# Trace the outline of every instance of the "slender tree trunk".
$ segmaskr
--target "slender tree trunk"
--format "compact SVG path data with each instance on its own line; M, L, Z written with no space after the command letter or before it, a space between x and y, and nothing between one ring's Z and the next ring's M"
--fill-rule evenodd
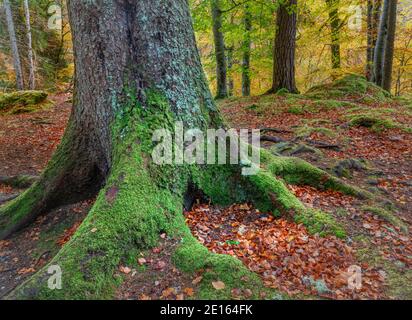
M397 12L397 6L398 0L391 0L390 3L388 15L388 22L387 37L385 45L385 49L383 70L383 74L382 87L390 93L392 86L392 77L394 54L395 42L396 34Z
M227 48L227 65L228 77L227 75L228 81L227 87L228 89L228 94L231 98L234 94L234 85L233 70L234 60L233 62L234 47L232 44L231 46Z
M24 90L23 76L20 57L17 42L14 23L13 20L13 16L11 6L9 0L3 0L5 10L8 30L10 40L10 44L14 63L14 68L15 72L17 89L20 90Z
M379 21L381 12L382 0L368 0L367 23L367 42L366 65L366 76L369 81L373 81L373 73L374 55L378 33Z
M329 8L329 15L331 34L331 49L332 69L339 69L341 66L340 42L340 32L341 22L339 16L339 10L340 0L325 0Z
M391 0L384 0L379 26L379 30L374 54L374 69L373 80L377 85L382 86L383 84L383 67L384 59L385 45L387 34L387 27L388 19L389 7Z
M250 9L248 4L246 4L244 10L244 36L242 49L243 49L242 73L242 96L250 96L251 92L250 64L251 52L251 41L252 21L252 17Z
M224 37L222 29L223 23L221 8L221 0L211 0L211 4L213 27L214 41L216 61L217 92L216 97L219 99L228 97L227 82L227 66L225 54L225 44Z
M32 39L31 29L30 16L30 11L29 7L28 0L24 0L25 20L26 24L27 36L28 54L29 68L29 88L32 90L36 89L35 88L35 69L33 56Z
M298 92L295 79L295 60L296 44L297 22L297 0L289 0L279 6L277 13L276 34L274 48L274 57L273 82L271 90L269 91L274 93L281 89L287 89L289 92L294 93Z
M366 63L366 78L370 81L372 77L373 57L373 52L374 50L372 42L373 42L373 19L374 5L373 0L368 0L367 3L367 42Z

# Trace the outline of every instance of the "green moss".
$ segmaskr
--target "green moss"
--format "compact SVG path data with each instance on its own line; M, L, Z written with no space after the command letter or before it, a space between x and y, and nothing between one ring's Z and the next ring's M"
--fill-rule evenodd
M365 114L360 114L352 115L348 117L350 119L349 124L349 125L359 127L364 127L369 128L374 131L376 132L380 132L385 129L390 129L395 128L398 126L390 119L379 117L373 114L367 113Z
M320 99L324 100L351 97L357 97L363 100L368 99L374 102L385 102L390 96L390 94L374 84L367 81L365 77L354 74L349 74L338 79L333 82L316 86L310 89L305 95L306 96L313 99Z
M45 103L47 102L47 93L40 91L19 91L11 93L4 93L0 94L0 112L4 113L5 112L12 114L22 113L35 111L45 107Z
M112 297L121 279L112 277L120 262L130 258L130 252L135 252L136 248L141 250L155 246L158 241L160 232L165 232L180 240L181 244L174 255L174 263L185 272L193 272L207 266L204 283L200 294L201 298L230 298L231 289L241 286L248 288L263 288L261 280L254 274L245 268L240 261L232 257L212 254L195 240L185 223L182 213L183 196L187 189L190 173L201 175L201 170L196 170L185 167L159 167L155 172L149 161L149 155L152 148L151 133L159 125L167 125L172 112L165 110L164 100L150 99L148 103L157 102L148 109L138 108L138 105L131 103L127 111L118 116L113 129L114 143L117 147L113 159L113 167L105 188L100 192L92 209L69 243L65 245L49 264L11 294L16 298L57 299L106 299ZM63 290L48 290L47 285L47 269L49 265L59 265L63 273ZM207 279L225 281L226 289L221 291L211 290L211 283ZM167 176L169 181L165 186L163 181L159 180L159 176ZM217 191L212 191L209 186L210 195L217 195ZM257 298L260 290L256 290L253 297ZM194 178L201 182L207 179Z
M322 127L314 127L306 125L299 127L295 132L296 136L301 138L305 137L309 137L311 134L315 133L319 133L328 137L335 137L336 135L336 133L332 130L328 128Z
M364 212L368 212L373 214L398 227L405 233L409 232L408 231L408 228L405 223L401 222L403 221L397 217L391 212L390 211L383 208L371 206L364 206L362 208Z
M132 260L131 253L157 246L160 233L166 232L181 242L173 256L174 264L185 272L205 271L199 298L229 299L232 288L247 288L253 290L253 298L257 298L264 285L257 275L247 270L240 261L233 257L211 253L192 236L182 214L185 193L192 184L200 190L215 203L222 204L245 201L253 202L259 209L281 215L293 216L297 222L304 223L311 232L323 235L330 234L343 237L344 231L328 213L306 209L287 187L285 183L306 184L322 189L333 189L361 197L365 194L304 161L296 158L274 157L262 149L262 168L257 175L244 177L239 166L154 166L149 158L154 145L151 139L153 131L160 128L173 128L175 120L165 97L149 90L146 94L148 107L142 107L131 92L124 108L119 108L113 127L114 151L112 169L106 185L100 192L92 209L83 223L72 238L53 259L50 263L12 293L12 297L44 299L104 299L112 297L121 280L113 276L121 262ZM47 268L51 265L59 265L63 273L63 290L48 290L47 285ZM34 193L41 197L43 191L36 185L27 191L27 196L20 199L37 199ZM219 291L212 288L211 281L222 280L226 285L226 289ZM54 175L51 169L46 175ZM15 201L15 210L19 210Z
M0 177L0 183L2 183L10 186L14 188L21 189L27 188L37 181L38 181L38 177L29 175L18 175L20 176L4 177Z
M305 112L302 106L297 105L294 105L290 106L287 110L288 113L296 115L301 115L305 113Z
M310 233L317 233L321 236L329 235L332 234L339 238L346 238L346 233L344 229L330 214L318 210L308 209L298 213L295 218L296 223L301 223L305 225Z

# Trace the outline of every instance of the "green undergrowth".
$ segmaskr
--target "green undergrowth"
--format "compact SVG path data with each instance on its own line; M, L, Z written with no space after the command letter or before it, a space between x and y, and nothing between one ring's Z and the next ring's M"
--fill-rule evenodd
M382 270L385 274L385 292L389 299L400 300L412 300L412 270L407 268L404 262L397 260L393 261L385 259L376 245L372 243L370 237L361 236L355 239L360 245L355 253L360 262L366 262L370 267Z
M375 132L379 133L386 129L394 129L396 128L408 133L412 132L412 127L404 124L396 120L396 115L402 112L389 108L377 109L372 110L365 108L360 109L352 110L344 117L350 122L348 122L350 126L361 127L365 127L370 129Z
M305 95L306 96L313 99L323 99L321 100L348 98L354 99L355 97L360 102L370 103L373 102L385 102L390 98L390 94L381 88L372 83L367 81L365 77L354 74L348 74L330 83L322 84L311 88Z
M27 113L37 111L46 108L51 105L51 101L47 100L48 94L42 91L18 91L10 93L0 93L0 114L14 114Z
M131 253L156 247L161 233L165 232L181 242L173 256L174 264L184 272L193 273L204 270L198 297L202 299L231 299L231 289L237 288L252 289L253 298L259 298L259 292L266 291L268 297L283 297L273 290L265 289L259 277L250 271L235 257L211 253L193 237L182 215L184 201L187 190L199 190L216 205L228 205L233 203L250 202L263 212L271 212L277 216L285 216L305 225L311 233L344 237L346 232L331 216L323 212L305 208L287 187L287 184L306 184L321 189L332 189L362 198L369 197L366 193L346 184L323 171L298 158L276 157L261 149L261 170L255 175L242 177L240 165L155 165L150 156L155 145L152 141L153 130L160 129L174 129L175 119L165 98L157 93L148 91L145 108L132 95L126 105L117 116L113 128L114 150L112 170L105 186L100 192L92 209L73 237L57 254L51 262L13 292L9 298L34 299L111 299L123 279L114 276L121 262L130 258ZM62 271L62 290L50 290L47 286L48 266L59 265ZM212 280L225 282L225 290L217 290L212 287Z
M368 212L373 214L379 217L395 226L399 227L402 231L402 232L406 233L408 232L408 228L406 224L399 218L393 213L390 210L379 207L371 206L366 206L362 207L363 212Z

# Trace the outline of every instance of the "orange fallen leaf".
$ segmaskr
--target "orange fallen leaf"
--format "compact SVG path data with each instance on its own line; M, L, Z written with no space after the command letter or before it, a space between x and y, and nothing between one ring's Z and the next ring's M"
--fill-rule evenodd
M121 266L119 269L119 271L125 274L129 274L131 271L132 270L128 267Z
M184 293L190 297L192 297L194 295L194 291L193 288L188 288L190 287L186 288L183 290Z

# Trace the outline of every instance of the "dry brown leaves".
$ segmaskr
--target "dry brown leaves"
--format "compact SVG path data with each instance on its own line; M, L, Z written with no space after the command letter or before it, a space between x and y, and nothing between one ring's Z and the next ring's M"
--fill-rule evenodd
M195 236L212 251L216 253L233 255L239 258L250 270L259 274L262 278L266 286L282 290L290 295L302 293L338 299L356 299L369 298L376 299L380 297L384 279L378 271L370 269L366 264L359 264L356 260L352 248L335 237L322 238L316 235L309 235L304 226L282 219L276 219L269 214L261 213L248 205L244 204L222 209L201 205L194 207L191 212L186 212L187 222ZM362 269L362 288L358 290L348 289L349 267L353 265L359 265ZM323 287L320 291L319 286Z

